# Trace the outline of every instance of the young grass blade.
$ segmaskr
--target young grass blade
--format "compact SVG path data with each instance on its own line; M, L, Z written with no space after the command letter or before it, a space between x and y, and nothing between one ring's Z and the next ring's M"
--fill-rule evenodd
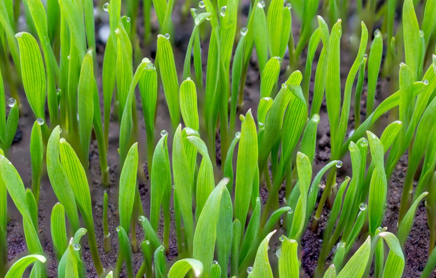
M308 50L308 56L306 62L302 87L306 102L310 101L309 100L309 89L312 72L312 66L314 57L319 44L321 40L321 32L322 32L318 27L313 33L310 38ZM299 45L302 41L300 38ZM298 53L298 48L297 51Z
M93 94L96 83L94 78L93 59L92 52L88 51L83 60L81 68L79 81L78 86L78 102L79 134L81 150L82 151L80 156L82 164L85 169L88 169L89 161L89 149L93 124L94 113Z
M59 263L62 256L67 248L68 244L66 228L65 217L65 210L62 204L58 203L53 206L50 220L51 226L51 234L54 248L56 257Z
M286 27L282 25L285 9L284 11L284 0L272 0L268 8L267 21L268 34L268 38L269 52L271 57L277 56L281 57L280 53L281 49L282 29L284 27ZM285 44L288 42L286 40Z
M221 275L222 278L227 278L227 271L221 271L221 269L228 269L232 246L233 230L228 230L232 225L233 213L233 209L231 195L228 190L224 190L221 200L220 209L220 214L217 226L217 254L219 266L214 260L211 271L211 277L213 272L217 272L216 268L219 267L219 273L218 278Z
M195 130L195 131L199 131L199 120L197 104L197 93L195 83L189 78L182 82L180 89L180 105L182 117L186 126Z
M369 235L367 239L363 244L356 252L347 263L340 273L338 274L337 278L361 278L364 273L369 258L371 246L371 238Z
M36 230L39 230L38 225L38 208L36 202L36 201L32 192L28 187L26 190L26 200L29 212L31 216L33 224Z
M119 210L120 224L123 229L127 234L129 231L132 218L133 208L135 198L136 188L137 175L136 175L138 167L138 143L133 144L128 153L124 164L121 172L119 186Z
M258 125L261 123L265 123L265 118L266 120L267 115L273 104L273 99L269 97L265 97L260 99L258 107L258 112L257 117Z
M106 253L109 253L110 252L112 248L111 244L109 228L108 221L108 201L109 203L108 196L106 189L104 192L103 209L103 224L104 244L104 249Z
M157 231L159 222L160 215L160 211L161 207L164 212L165 218L165 224L169 224L169 220L167 216L169 212L169 207L165 207L165 204L169 204L169 200L171 193L171 172L168 152L167 141L167 134L164 134L157 144L153 157L153 163L151 175L151 194L150 201L151 199L150 214L150 221L153 229ZM169 229L169 226L165 225L165 230Z
M324 275L323 278L336 278L336 269L334 265L332 264L327 270Z
M43 162L44 146L41 129L41 125L42 119L38 119L34 124L32 128L31 136L30 141L31 170L32 176L32 190L38 205L39 202L40 182L41 178Z
M277 83L280 72L281 58L277 56L278 57L273 57L266 63L265 68L261 76L261 78L260 93L262 98L270 97L273 89L274 87Z
M384 148L380 140L371 132L367 131L370 148L371 152L372 160L375 165L375 169L372 175L370 186L369 198L368 202L369 224L369 229L371 234L374 235L377 228L380 227L383 217L385 208L387 192L387 180L384 168Z
M47 146L47 153L46 157L47 163L47 172L52 186L56 196L61 204L64 206L67 215L74 232L80 228L78 213L73 191L69 182L66 172L62 166L60 160L60 136L61 130L58 125L53 131L48 141Z
M279 278L295 278L299 277L299 268L298 249L298 244L295 240L289 239L283 236L282 246L279 258Z
M174 58L174 56L170 41L167 37L162 35L158 35L157 44L157 50L156 63L158 67L162 81L163 86L165 95L173 128L175 129L180 121L180 114L179 101L178 86L179 88L177 73Z
M141 222L145 235L145 236L144 240L147 241L148 239L151 244L152 249L155 249L162 245L159 237L157 234L157 233L153 228L148 220L145 216L139 216L138 220Z
M119 273L119 269L118 267L121 261L121 265L122 264L124 260L126 262L127 276L129 278L133 278L132 261L132 255L131 244L127 233L125 229L121 226L117 227L117 228L119 244L120 248L119 253L117 264L117 269L116 273ZM134 185L136 186L136 182Z
M164 246L159 246L161 247L157 248L154 254L154 266L156 278L161 278L168 277L165 275L167 271L167 266L165 254L165 250Z
M300 195L295 211L291 229L289 235L290 239L299 239L302 232L304 228L306 216L307 196L309 188L312 175L312 169L311 164L308 158L305 154L299 152L297 155L297 168L298 174Z
M383 38L380 31L376 29L374 38L372 43L368 61L368 77L367 100L367 104L366 111L367 115L370 115L373 111L375 92L377 84L379 74L381 66L382 55L383 51Z
M170 278L184 278L188 272L192 270L194 277L200 277L200 276L203 272L203 266L201 262L201 261L194 259L183 259L178 261L174 264L173 265L169 271L168 276Z
M46 259L44 256L40 255L29 255L20 259L14 263L6 274L5 278L15 278L22 277L27 267L31 265L33 262L38 261L42 263L46 263Z
M250 109L246 115L242 123L240 141L239 145L236 172L235 195L235 216L241 223L241 225L245 226L248 211L250 203L253 182L256 166L255 164L258 160L258 148L256 126Z
M149 61L141 78L139 82L139 87L142 105L145 126L146 130L147 141L148 167L150 173L152 169L153 154L155 145L154 136L154 128L156 116L156 111L158 91L158 79L156 70L153 64Z
M210 271L214 254L214 248L217 235L217 225L220 219L226 213L221 213L220 207L223 194L229 181L227 178L223 178L208 198L202 211L198 219L193 242L193 257L201 261L204 268L205 276L208 276Z
M357 83L355 91L355 104L354 102L355 107L354 111L355 121L354 126L355 124L355 129L359 127L361 123L360 115L361 107L361 96L362 94L365 76L367 57L364 56L364 57L361 63L359 70Z
M274 230L266 236L259 246L253 267L249 267L247 270L248 274L248 277L257 278L255 277L273 278L273 275L271 267L269 261L268 257L269 241L273 235L276 231Z
M233 235L232 243L231 260L231 267L230 274L234 276L238 275L238 271L239 261L238 262L239 254L240 240L242 236L242 231L241 225L238 219L234 219L232 227Z
M36 117L44 119L45 115L44 111L45 107L46 89L46 76L43 62L40 50L38 44L33 36L28 33L23 32L16 35L20 50L20 56L23 84L27 99Z
M6 239L7 237L8 214L8 206L7 202L8 198L7 189L0 173L0 238ZM0 241L0 275L5 275L6 271L6 267L8 262L7 251L8 245L6 240ZM4 153L2 149L0 149L0 155L4 156Z
M37 230L33 224L33 220L29 209L27 204L25 187L18 173L12 164L2 155L0 155L0 174L4 184L15 205L22 216L23 220L23 226L27 247L30 253L37 254L43 254L43 250L40 242L38 236Z
M93 218L91 196L87 178L85 171L80 161L73 148L66 141L61 139L60 148L61 163L66 174L70 185L75 197L76 202L79 208L86 226L89 232L88 237L92 257L98 274L100 275L103 273L103 269L98 251Z
M387 232L383 232L379 234L385 241L388 245L390 250L384 267L383 274L383 278L398 278L402 277L403 272L405 263L404 255L399 242L395 235L391 233Z
M243 262L248 254L253 243L256 238L259 231L261 206L260 198L257 198L256 203L247 228L239 253L239 262Z
M253 10L254 16L253 22L254 32L254 42L258 59L259 65L259 70L262 77L268 58L268 34L266 18L264 8L264 4L259 2L254 8L254 12Z
M306 126L301 141L300 152L305 154L309 159L312 162L314 158L316 146L317 128L320 118L318 114L314 114Z
M115 31L117 44L116 51L117 49L116 71L117 93L119 105L119 116L122 118L125 107L132 105L127 100L129 92L129 87L132 81L133 74L132 63L132 47L130 39L124 25L120 19L118 27Z
M194 236L194 222L192 212L192 191L194 180L193 173L189 170L190 168L186 152L186 147L182 135L181 126L180 124L176 131L173 140L173 146L172 159L174 182L175 187L174 190L177 205L176 207L182 216L185 229L186 237L188 244L187 249L189 253L192 252L192 244Z
M233 167L233 160L234 152L235 148L239 141L240 137L240 132L237 132L229 147L228 152L226 158L224 170L224 177L225 177L229 178L228 189L228 190L232 195L233 191L233 182L234 178Z
M117 59L116 54L117 54L116 49L116 37L114 32L111 27L111 34L109 35L104 54L102 74L102 82L104 110L104 133L105 143L108 147L109 132L109 128L111 112L111 107L114 91L116 79L116 71L112 70L117 67L116 66ZM112 7L109 7L111 13L112 11ZM112 20L112 18L109 19Z
M398 239L401 246L404 247L405 244L408 236L412 227L414 220L417 207L423 198L427 196L429 192L423 192L413 203L406 214L401 222L400 222L397 235L398 235Z
M404 46L405 58L406 64L411 68L413 81L417 80L418 76L417 76L420 57L421 50L419 34L419 26L417 18L415 13L414 4L413 0L405 0L403 5L402 16L404 24L403 25Z
M435 31L436 26L436 22L433 20L433 16L436 12L436 1L434 0L428 0L425 5L424 12L422 20L422 29L424 33L426 46L426 50L427 50L429 45L430 39L432 35Z

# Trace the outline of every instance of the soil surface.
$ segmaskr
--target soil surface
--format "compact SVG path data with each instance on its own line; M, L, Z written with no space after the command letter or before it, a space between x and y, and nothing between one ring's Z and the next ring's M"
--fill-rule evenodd
M118 225L117 201L118 197L119 158L117 153L119 134L118 120L112 117L110 125L108 161L110 169L110 187L104 187L101 182L96 139L91 142L90 155L89 183L92 197L95 226L101 259L104 267L108 269L115 266L118 250L118 241L115 230ZM419 277L427 261L429 240L429 232L425 207L421 202L405 249L406 263L404 277ZM26 187L30 185L30 161L29 144L31 128L35 120L22 91L23 112L20 118L17 136L8 156L19 172ZM58 202L45 173L41 185L39 212L39 233L42 245L48 258L48 277L57 277L57 265L50 234L50 216L52 207ZM312 277L317 266L317 261L322 244L323 232L330 209L326 206L323 211L318 230L314 232L307 228L301 240L300 253L302 268L301 277ZM401 192L407 167L407 156L404 156L398 164L389 182L388 201L383 226L388 227L388 231L396 231ZM8 259L11 263L27 254L21 218L11 199L8 199L11 219L8 224ZM180 6L176 4L173 19L175 21L176 31L172 39L176 64L179 74L179 82L187 45L193 27L191 18L179 18ZM330 160L330 136L325 101L321 108L314 168L314 174ZM145 215L149 215L150 196L145 145L145 129L140 102L138 102L139 130L139 143L144 172L139 175L139 190ZM255 116L259 99L259 74L256 55L254 53L249 67L244 94L244 106L239 109L238 113L245 113L251 107ZM106 189L109 196L109 221L112 249L108 254L103 251L103 194ZM162 89L159 94L156 130L172 130ZM343 83L355 56L353 46L344 39L343 48L351 51L341 51L341 74ZM86 237L82 241L82 251L88 277L97 277L92 261ZM167 257L170 262L178 255L175 233L174 220L171 224L170 244ZM141 40L142 55L154 59L156 51L155 38L147 45ZM376 105L389 94L390 84L385 82L377 85ZM96 35L100 28L108 23L107 15L100 8L96 14ZM272 239L270 256L271 264L277 265L275 252L279 243L280 226L279 233ZM338 173L338 180L343 179L351 170L349 158L344 157L344 165ZM97 59L101 71L104 49L104 45L97 35ZM284 65L290 64L287 54L283 62L279 83L283 82L289 72ZM136 273L142 262L142 255L139 251L133 255L133 266ZM379 126L374 129L379 136L384 126L391 121L387 117L379 120ZM205 72L208 42L202 41L203 67ZM361 112L363 119L365 116L365 104L366 94L365 87L362 95ZM241 27L246 20L248 5L244 3L243 12L240 18ZM141 7L138 18L138 33L143 33L142 11ZM142 242L143 236L142 229L138 223L136 231L138 242ZM261 188L262 201L265 202L268 194L266 188ZM349 131L353 130L354 115L350 117ZM156 19L154 18L152 29L156 34L157 28ZM294 27L294 36L298 36L299 29L296 23ZM217 165L221 164L219 152L217 154ZM355 245L359 246L364 238L360 238ZM220 148L218 135L217 136L217 152ZM306 53L303 52L301 61L305 61ZM171 149L172 142L170 138L168 147ZM283 190L280 195L281 201L284 197ZM315 71L317 55L313 67ZM199 94L199 104L203 101ZM125 277L124 269L120 277ZM101 89L101 80L97 81ZM163 234L161 226L159 235ZM323 194L321 189L319 195Z

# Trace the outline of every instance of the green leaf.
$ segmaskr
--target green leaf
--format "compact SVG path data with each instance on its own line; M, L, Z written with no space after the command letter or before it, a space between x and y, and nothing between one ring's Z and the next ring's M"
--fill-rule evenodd
M159 35L157 41L157 52L156 61L160 74L168 107L173 128L177 128L176 127L180 120L180 110L179 101L178 86L179 88L177 73L175 64L173 51L169 39L163 35Z
M119 210L120 224L127 233L130 229L130 225L132 217L134 203L136 190L137 184L136 186L138 163L138 143L133 144L128 153L120 175L119 188L119 198L118 202L119 206Z
M417 18L415 13L414 4L413 0L405 0L403 6L402 19L404 23L403 25L404 47L406 64L410 67L414 82L417 78L418 66L420 61L421 51L419 33L419 26Z
M351 258L340 272L337 277L340 278L361 278L363 275L369 258L371 246L371 238L370 235L367 239Z
M327 270L324 275L323 278L336 278L336 270L334 265L332 264Z
M260 93L262 98L269 97L271 96L272 91L274 87L277 83L280 71L281 59L280 57L273 57L266 63L264 71L262 73L261 78Z
M169 158L168 154L167 139L166 133L159 141L156 147L155 152L153 158L153 164L151 176L151 194L150 201L151 199L150 214L150 221L153 228L157 231L159 222L160 211L161 205L163 210L167 210L166 209L163 204L169 203L169 200L163 200L170 197L171 191L171 172Z
M405 263L403 252L401 248L400 243L393 233L387 232L383 232L378 235L385 240L388 245L390 250L388 256L386 260L384 269L383 274L383 278L398 278L402 277L403 272Z
M73 228L73 232L80 228L78 213L73 190L72 189L67 175L64 169L61 164L60 157L60 136L61 130L58 125L53 131L48 141L47 146L47 153L46 157L47 163L47 170L50 181L54 191L59 201L64 207L69 220Z
M83 165L87 170L89 162L89 147L90 143L93 124L94 113L93 92L97 85L94 76L93 62L92 51L88 51L83 60L81 68L79 81L78 86L78 108L79 130L80 145L82 149L81 160Z
M27 99L36 117L45 118L44 109L45 111L46 85L46 76L43 62L40 50L37 42L31 34L23 32L16 35L20 50L20 56L23 84Z
M187 80L183 81L180 87L180 105L182 117L186 126L191 128L197 131L199 130L199 120L197 104L197 93L195 84L189 77Z
M182 259L173 264L168 274L168 278L181 278L185 277L188 272L192 270L194 277L200 277L200 276L203 272L203 266L201 262L201 261L193 259Z
M220 217L220 207L223 193L226 189L226 186L229 180L225 177L216 187L207 200L198 220L193 241L193 257L201 261L205 271L205 275L208 276L212 263L216 238L217 237L216 232L217 225Z
M22 277L27 267L31 265L32 263L36 261L41 261L39 262L44 263L46 262L46 258L44 256L40 255L29 255L20 259L14 263L6 274L5 278L15 278Z
M411 206L403 219L400 223L399 225L397 234L399 242L400 242L401 246L404 246L413 224L417 207L418 205L422 200L422 199L428 195L428 192L424 192L415 200Z
M368 60L368 77L367 100L367 115L370 115L373 111L375 92L379 74L381 65L381 61L383 52L383 38L380 31L376 29L374 38L372 43L370 52Z
M53 206L50 222L51 234L57 260L59 261L67 248L68 244L66 228L65 217L65 211L63 206L59 202Z
M174 187L174 195L177 201L176 209L179 211L183 219L188 245L188 251L192 252L192 244L194 236L194 222L192 212L192 191L194 179L193 174L190 170L190 165L189 165L186 151L186 147L182 135L181 126L180 124L175 133L173 140L172 163L175 189Z
M39 122L35 121L33 125L30 140L30 154L31 158L32 180L32 189L34 196L38 204L39 200L40 182L42 172L44 153L44 144L42 136L41 127Z
M18 104L15 103L13 107L10 109L6 123L5 128L5 134L4 138L3 147L5 151L9 149L13 142L14 137L15 137L18 125L19 119L19 109Z
M268 248L269 241L273 235L276 231L274 230L266 236L259 246L256 256L254 264L251 271L248 276L250 278L250 277L255 278L259 277L269 278L273 278L273 275L271 267L269 261L268 256L268 252L269 246Z
M279 259L279 278L299 278L299 270L298 249L298 243L294 240L283 237L282 245L280 254Z
M245 236L243 240L239 255L239 261L242 263L250 250L251 246L253 246L253 243L256 238L259 231L261 206L260 198L256 198L256 203L247 228L246 231Z
M236 171L235 198L235 217L245 226L246 219L250 203L254 175L258 158L258 148L256 126L250 109L246 115L241 128L241 134L238 152Z

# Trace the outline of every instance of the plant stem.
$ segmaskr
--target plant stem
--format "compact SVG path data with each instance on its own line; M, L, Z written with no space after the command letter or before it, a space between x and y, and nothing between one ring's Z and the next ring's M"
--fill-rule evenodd
M315 216L314 216L311 229L314 231L318 228L319 220L321 216L323 208L327 199L330 195L331 190L332 186L336 183L336 168L332 168L329 172L326 185L318 205Z

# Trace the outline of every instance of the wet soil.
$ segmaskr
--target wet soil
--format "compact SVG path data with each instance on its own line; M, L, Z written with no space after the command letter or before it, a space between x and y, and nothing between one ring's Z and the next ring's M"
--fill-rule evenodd
M89 186L91 191L96 234L98 242L100 256L104 267L109 269L115 266L118 250L118 242L115 229L118 225L118 213L117 209L119 166L118 148L119 128L116 118L112 118L110 125L108 162L110 169L110 187L106 188L101 184L97 144L93 139L90 152ZM429 238L429 230L427 226L427 215L422 202L417 210L417 215L405 247L406 264L404 277L419 277L427 261ZM19 172L26 187L30 185L30 159L29 148L30 132L34 119L23 93L23 112L19 124L19 134L8 156ZM39 211L39 233L41 242L48 259L48 277L57 277L57 266L50 234L50 216L52 207L57 201L45 173L41 186ZM317 266L317 261L322 244L323 232L330 209L326 206L323 211L318 230L314 232L307 228L302 237L299 253L302 265L301 277L312 277ZM389 193L384 223L390 231L395 232L396 230L401 192L407 167L407 158L405 155L398 164L389 182ZM27 254L20 216L12 201L8 199L11 219L8 224L8 259L11 263ZM315 173L329 161L330 153L330 136L325 101L321 108L314 168ZM249 67L244 95L244 106L239 109L238 113L244 113L251 107L255 116L259 99L259 74L255 53ZM140 102L138 102L139 144L145 179L140 180L138 185L144 211L147 216L149 212L150 187L145 159L145 131ZM180 73L183 66L184 56L192 28L192 19L173 18L177 23L177 31L174 35L174 51L176 66ZM111 234L112 249L108 254L103 251L103 193L106 189L109 196L109 227ZM172 130L162 89L159 94L156 130ZM83 257L88 277L97 277L92 261L90 250L85 236L82 246ZM341 72L343 83L354 58L353 51L344 51L341 60ZM167 257L170 262L178 255L173 218L171 223L170 244ZM389 84L385 82L377 86L376 105L389 94ZM141 40L141 48L144 56L154 58L156 52L154 40L146 46ZM338 180L351 173L349 158L345 157L343 167L339 174ZM97 58L101 69L105 45L97 38ZM272 250L270 258L272 264L278 264L274 254L279 245L278 235L271 241ZM142 262L142 253L134 253L133 258L133 266L136 273ZM100 17L96 19L96 29L107 23L106 15L100 10ZM204 71L207 55L208 42L202 42ZM138 242L142 242L143 236L142 229L138 224L136 230ZM221 164L219 150L220 150L219 137L217 135L217 165ZM365 116L365 103L366 95L364 90L362 97L362 117ZM142 33L142 9L140 9L138 32ZM266 188L261 188L262 201L265 202L268 193ZM280 83L286 79L286 69L284 65L280 77ZM380 127L384 127L389 120L387 117L380 120ZM353 129L353 116L350 117L349 132ZM155 20L151 29L157 31L157 24ZM241 22L246 22L246 12L241 17ZM289 64L286 55L282 65ZM376 128L376 134L380 135L382 128ZM283 189L280 194L280 200L284 197ZM316 70L316 58L312 69ZM123 269L120 277L126 277ZM242 11L248 10L246 3ZM162 225L158 234L162 235ZM298 30L294 29L294 34L298 34ZM199 94L199 103L203 97ZM170 150L172 142L170 138L169 144ZM362 238L355 245L361 244Z

